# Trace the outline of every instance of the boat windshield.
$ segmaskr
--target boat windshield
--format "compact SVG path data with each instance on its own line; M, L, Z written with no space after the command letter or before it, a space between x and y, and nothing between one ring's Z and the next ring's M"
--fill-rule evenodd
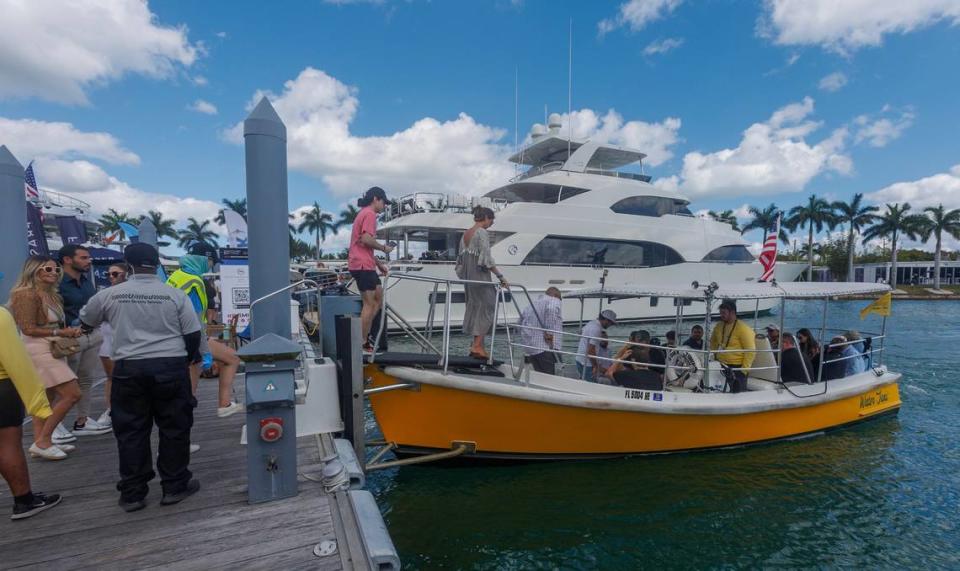
M511 204L516 202L553 204L589 191L589 189L562 185L533 182L518 182L501 187L487 193L485 197L494 200L501 200Z

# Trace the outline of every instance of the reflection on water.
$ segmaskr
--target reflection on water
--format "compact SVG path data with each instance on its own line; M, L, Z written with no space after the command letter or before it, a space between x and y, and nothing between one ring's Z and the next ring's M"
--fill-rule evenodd
M371 475L368 481L383 511L406 568L575 568L819 566L894 567L958 567L960 540L956 525L960 491L960 456L953 442L958 424L960 352L948 349L960 342L960 307L952 302L897 302L889 327L898 336L887 344L891 368L904 372L901 413L819 437L725 451L593 461L578 461L474 467L409 467ZM799 302L788 307L787 321L811 325L819 322L820 305ZM839 303L829 318L838 325L851 325L862 302ZM947 331L935 324L952 324Z

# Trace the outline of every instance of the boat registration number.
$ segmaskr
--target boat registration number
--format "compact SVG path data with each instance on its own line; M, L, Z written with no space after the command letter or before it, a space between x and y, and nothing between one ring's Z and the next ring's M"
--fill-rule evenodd
M655 401L659 402L663 400L663 396L662 392L652 391L647 391L632 389L625 389L625 398L635 400Z

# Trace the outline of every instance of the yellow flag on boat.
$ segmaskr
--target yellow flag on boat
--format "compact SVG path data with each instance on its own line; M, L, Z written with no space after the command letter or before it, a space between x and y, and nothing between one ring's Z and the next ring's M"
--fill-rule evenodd
M883 295L860 311L860 316L861 320L866 318L867 315L874 313L884 316L890 316L891 312L892 292L888 292Z

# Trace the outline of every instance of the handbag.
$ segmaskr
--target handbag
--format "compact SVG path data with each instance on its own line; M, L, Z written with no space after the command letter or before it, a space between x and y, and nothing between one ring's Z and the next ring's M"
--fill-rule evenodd
M54 358L66 358L79 352L81 348L79 339L75 338L53 337L47 338L51 345L51 353Z

